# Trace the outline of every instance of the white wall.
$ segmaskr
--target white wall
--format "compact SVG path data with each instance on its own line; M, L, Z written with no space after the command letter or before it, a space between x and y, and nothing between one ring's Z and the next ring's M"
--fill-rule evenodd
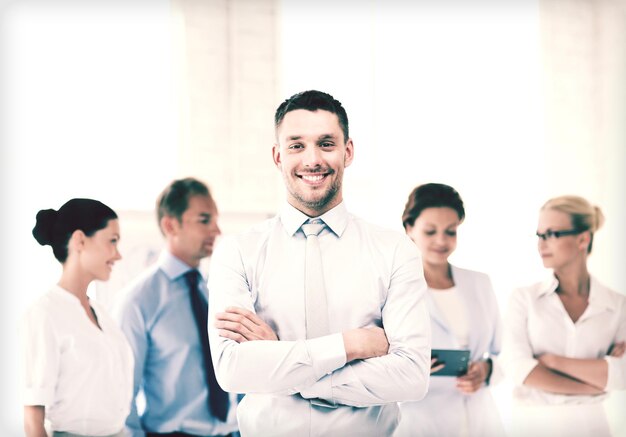
M0 283L2 314L0 325L3 352L1 386L0 434L10 436L21 435L22 409L20 404L17 325L24 308L58 279L60 269L49 248L40 247L30 234L38 209L57 208L71 197L91 197L101 200L116 209L151 209L160 190L175 175L175 161L170 158L176 151L174 140L176 114L172 99L172 87L170 65L170 7L167 1L134 2L28 1L5 3L0 11L0 94L2 103L0 137L2 186L1 267Z
M345 104L350 118L356 158L346 173L345 196L352 210L376 222L401 229L400 216L410 190L418 184L432 181L448 183L457 188L466 202L467 218L461 229L455 263L491 273L503 301L512 287L528 283L544 274L536 249L535 227L538 208L551 196L573 193L585 196L605 209L608 218L606 228L599 232L590 265L611 287L623 290L625 283L619 260L625 259L622 209L618 190L623 187L624 137L618 117L624 110L624 12L620 2L413 2L362 2L357 10L352 2L309 2L283 0L282 57L282 87L286 96L305 88L317 88L328 91Z

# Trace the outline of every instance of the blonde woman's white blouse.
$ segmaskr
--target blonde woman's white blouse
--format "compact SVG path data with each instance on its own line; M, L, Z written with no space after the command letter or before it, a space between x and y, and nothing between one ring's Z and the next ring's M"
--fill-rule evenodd
M523 385L525 379L538 363L537 357L545 353L550 353L571 358L586 359L605 359L608 364L608 379L605 391L626 389L626 355L619 358L607 356L609 349L614 343L626 340L626 297L611 290L592 277L590 285L589 304L580 318L574 323L569 316L556 292L558 281L554 276L548 280L515 291L511 296L507 316L505 320L505 334L501 358L506 374L515 383L514 396L517 401L530 404L574 404L600 402L606 395L566 395L550 393L539 389Z

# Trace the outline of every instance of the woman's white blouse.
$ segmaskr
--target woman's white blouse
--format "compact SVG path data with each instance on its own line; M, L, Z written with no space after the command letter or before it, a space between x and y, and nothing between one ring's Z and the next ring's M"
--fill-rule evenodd
M589 359L604 358L608 363L608 379L605 391L626 388L626 355L619 358L607 356L609 349L614 343L626 340L626 297L609 289L592 276L590 285L589 304L580 318L574 323L569 316L556 292L558 281L553 277L548 280L513 292L505 321L505 334L502 352L500 358L506 374L515 383L514 396L518 401L535 404L560 404L597 402L604 398L604 395L593 396L585 395L567 395L555 394L523 385L524 380L538 363L537 357L546 352L572 358Z
M123 333L115 323L95 301L90 302L98 320L101 330L91 322L77 297L56 285L33 304L25 314L22 327L23 361L23 387L24 405L43 405L52 430L89 435L101 435L114 434L122 429L130 408L132 392L133 359L132 352Z
M460 349L467 349L469 345L469 328L466 313L467 309L465 308L464 304L459 295L459 292L456 286L446 289L434 289L428 286L428 291L447 322L450 329L456 338Z

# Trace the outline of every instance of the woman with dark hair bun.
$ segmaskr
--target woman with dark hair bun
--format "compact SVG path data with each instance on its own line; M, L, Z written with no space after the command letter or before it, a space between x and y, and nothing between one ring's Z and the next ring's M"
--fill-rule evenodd
M400 403L402 418L396 431L395 436L502 436L504 431L493 399L488 386L494 370L495 356L500 352L500 338L501 322L497 303L490 279L486 274L456 267L449 263L448 258L456 248L458 228L465 216L463 201L456 189L444 184L429 183L416 187L409 196L402 218L405 231L421 251L425 278L428 286L427 301L431 318L432 349L469 350L469 365L466 374L449 373L445 362L438 361L433 354L429 391L423 401Z
M28 437L47 436L46 426L52 431L52 435L60 437L87 436L122 436L124 423L130 409L133 365L132 352L122 331L98 304L87 296L88 285L94 280L106 281L110 276L113 264L121 258L117 245L120 238L119 223L115 212L101 202L90 199L71 199L58 210L49 209L38 212L32 233L39 244L51 246L55 257L63 266L61 280L27 310L22 324L23 352L24 429Z

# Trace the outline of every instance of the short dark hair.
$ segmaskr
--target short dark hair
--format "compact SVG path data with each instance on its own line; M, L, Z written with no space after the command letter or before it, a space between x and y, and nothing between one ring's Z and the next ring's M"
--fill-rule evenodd
M194 178L189 177L187 178L172 181L162 192L158 198L156 203L157 217L159 228L160 230L160 225L161 219L165 216L175 217L180 222L184 213L187 209L189 205L189 199L193 196L198 195L211 197L210 192L206 184Z
M309 90L295 94L284 101L277 109L275 115L275 127L277 130L288 112L300 109L304 109L309 111L324 110L337 115L340 125L344 135L344 143L349 139L349 124L347 114L342 104L331 95L317 90Z
M402 222L405 229L409 226L413 226L416 220L424 209L432 207L447 207L456 211L461 222L465 218L465 212L463 202L458 192L450 186L438 183L429 183L415 187L409 196L402 217Z
M55 259L64 264L68 256L68 243L74 231L81 230L86 236L90 237L98 231L107 227L109 220L118 218L117 214L108 206L97 200L80 198L73 198L60 207L58 211L53 209L40 210L36 216L36 223L31 233L41 246L51 245Z

